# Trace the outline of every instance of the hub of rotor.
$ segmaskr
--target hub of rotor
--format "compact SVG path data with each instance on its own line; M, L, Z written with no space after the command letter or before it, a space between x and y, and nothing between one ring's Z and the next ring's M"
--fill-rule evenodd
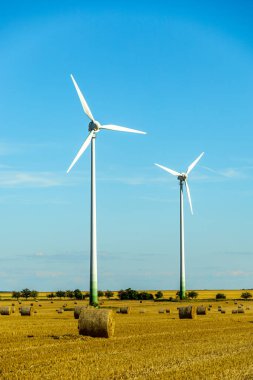
M177 177L179 181L184 182L187 178L187 174L183 173L182 173Z
M94 131L94 132L98 132L99 130L99 126L95 121L95 124L92 120L89 124L89 129L88 127L89 132Z

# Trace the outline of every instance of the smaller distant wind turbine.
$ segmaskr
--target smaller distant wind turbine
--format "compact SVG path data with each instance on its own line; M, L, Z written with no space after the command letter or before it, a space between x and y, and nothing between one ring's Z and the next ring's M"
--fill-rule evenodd
M157 166L175 176L176 176L179 181L180 189L180 299L184 299L185 297L186 286L185 285L185 262L184 241L184 221L183 198L183 185L185 184L187 195L192 215L193 213L192 203L191 199L189 186L187 181L189 174L199 161L204 154L204 152L202 152L189 166L185 173L180 173L164 166L158 164L154 164Z

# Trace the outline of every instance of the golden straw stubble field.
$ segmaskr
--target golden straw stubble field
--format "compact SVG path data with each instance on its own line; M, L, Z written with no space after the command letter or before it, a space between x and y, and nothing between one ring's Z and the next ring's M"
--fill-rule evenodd
M0 307L16 303L16 312L10 315L0 315L0 379L95 379L234 379L253 379L253 302L240 300L236 306L233 301L214 302L169 302L157 303L150 301L104 301L102 307L109 307L113 308L116 323L114 337L109 339L80 336L78 332L78 320L74 319L74 310L58 313L57 310L67 303L67 308L71 308L88 303L80 300L77 304L68 300L52 302L45 300L34 303L35 314L31 316L20 316L17 308L21 306L16 302L6 300L0 302ZM179 319L177 307L189 305L213 305L206 315L198 315L193 319ZM130 314L116 314L116 308L130 306L131 310ZM232 314L232 310L237 309L242 303L245 313ZM30 305L30 302L23 301L22 306ZM218 311L219 305L225 313ZM163 313L166 309L170 309L170 313Z

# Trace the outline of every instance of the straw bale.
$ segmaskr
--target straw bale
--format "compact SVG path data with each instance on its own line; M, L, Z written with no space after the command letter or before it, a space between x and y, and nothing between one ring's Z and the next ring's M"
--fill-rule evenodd
M196 310L197 315L206 315L207 313L207 308L203 306L198 306Z
M158 312L158 313L163 314L165 313L165 310L164 309L160 309Z
M113 312L112 310L104 309L100 309L82 308L79 318L78 323L79 334L94 337L100 337L109 338L113 336L114 334L115 322Z
M74 309L74 317L75 319L79 319L80 314L82 309L86 307L84 305L80 306L82 305L78 306L77 305Z
M59 314L63 313L63 309L62 308L57 310L58 314Z
M232 310L232 314L237 314L238 312L238 310Z
M170 309L167 309L165 310L167 314L170 314Z
M245 313L244 309L238 309L238 313Z
M221 310L221 313L224 314L227 312L225 310Z
M194 306L187 306L185 307L179 307L179 318L182 319L191 319L195 318L196 312L196 310Z
M131 310L131 308L129 307L121 307L120 309L120 313L123 314L129 314Z
M0 314L3 315L11 315L11 307L9 306L2 306L0 309Z
M34 312L34 310L32 306L24 306L20 308L20 312L21 316L33 316Z

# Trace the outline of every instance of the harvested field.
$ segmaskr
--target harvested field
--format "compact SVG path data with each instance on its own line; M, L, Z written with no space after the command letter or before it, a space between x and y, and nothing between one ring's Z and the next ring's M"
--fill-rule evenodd
M178 379L186 378L191 380L200 379L253 379L253 311L249 310L242 314L231 314L235 303L218 302L227 313L221 314L215 307L204 317L198 316L194 319L179 320L177 307L185 306L185 303L164 303L163 306L170 309L170 314L158 314L162 306L150 301L145 301L141 304L137 301L105 301L104 307L110 306L119 308L125 306L131 306L131 314L125 315L114 313L116 323L114 337L109 339L80 336L78 332L78 320L74 319L73 311L66 311L62 314L57 314L54 309L63 307L64 301L55 301L53 305L48 301L43 301L43 308L35 307L37 314L32 318L23 318L17 313L7 316L0 316L0 379L17 379L21 378L34 379L40 378L47 379L63 378L84 379L153 379ZM74 301L69 301L68 307L74 307ZM0 306L5 306L9 303L0 302ZM145 308L146 313L139 313ZM201 302L205 307L209 304Z

